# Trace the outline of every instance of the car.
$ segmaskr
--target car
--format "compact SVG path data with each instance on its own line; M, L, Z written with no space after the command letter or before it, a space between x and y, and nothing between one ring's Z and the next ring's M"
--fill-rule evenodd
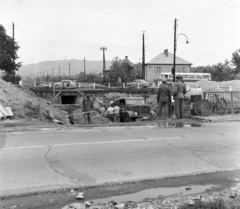
M147 119L152 117L151 112L150 105L147 105L144 98L142 97L121 97L123 98L119 98L111 104L110 105L114 106L116 105L120 107L120 121L123 122L130 122L135 121L138 119Z
M134 87L135 88L149 87L150 85L148 82L142 79L136 79L132 82L127 83L127 85L126 86L130 88Z
M76 83L70 80L63 80L59 82L55 82L54 84L55 88L77 88L77 87Z

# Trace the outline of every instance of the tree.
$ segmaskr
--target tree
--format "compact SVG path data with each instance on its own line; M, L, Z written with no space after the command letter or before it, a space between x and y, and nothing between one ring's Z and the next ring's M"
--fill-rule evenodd
M13 72L15 75L15 71L16 71L20 68L22 63L20 62L16 62L16 61L19 57L17 56L17 52L20 47L18 46L16 42L14 42L13 38L12 38L6 34L6 32L5 28L1 25L0 26L0 70L4 71L6 74L13 75Z
M2 76L2 79L6 81L7 82L11 82L12 80L12 74L6 74ZM22 79L20 75L16 75L15 78L15 82L18 83L20 83L18 82Z
M232 57L231 61L233 65L235 68L233 71L233 79L235 79L236 75L240 74L240 49L236 50L236 51L232 53Z
M223 63L219 63L215 65L211 66L213 67L208 67L207 70L208 73L211 73L212 79L212 80L217 81L225 81L232 80L232 69L229 65L229 61L225 60L225 62Z
M130 66L127 62L123 62L122 60L117 57L114 57L112 61L108 75L108 76L111 80L115 80L117 83L118 78L120 77L122 82L128 82L133 80L137 78L141 78L141 72L142 74L141 68L141 64L134 64L134 66Z

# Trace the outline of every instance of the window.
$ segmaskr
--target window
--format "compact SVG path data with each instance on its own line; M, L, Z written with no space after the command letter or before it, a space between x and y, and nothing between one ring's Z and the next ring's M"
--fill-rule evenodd
M160 74L161 72L161 67L157 67L157 74Z

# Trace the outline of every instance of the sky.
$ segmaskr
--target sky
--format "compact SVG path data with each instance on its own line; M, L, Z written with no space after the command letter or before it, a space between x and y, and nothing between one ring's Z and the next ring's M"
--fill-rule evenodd
M200 66L213 65L226 60L231 60L232 53L240 48L240 0L0 0L0 22L5 28L10 37L13 33L12 24L14 21L15 27L15 39L20 47L18 54L23 64L37 63L44 61L49 61L69 59L92 60L102 60L104 52L99 49L102 47L107 47L105 54L106 60L111 60L117 56L123 60L126 56L134 63L142 62L142 35L144 30L145 38L145 61L146 63L161 53L166 49L173 54L174 42L174 20L177 19L177 48L176 55L190 62L195 66ZM186 37L180 34L185 34L188 38L189 44L186 44Z

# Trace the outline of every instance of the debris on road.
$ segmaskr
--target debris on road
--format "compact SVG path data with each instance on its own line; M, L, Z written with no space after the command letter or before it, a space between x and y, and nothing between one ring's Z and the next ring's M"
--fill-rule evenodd
M74 204L67 205L62 208L63 209L85 209L86 208L84 204L82 203L72 203Z
M78 199L84 199L85 197L84 198L84 193L83 192L79 192L77 196L75 197Z

